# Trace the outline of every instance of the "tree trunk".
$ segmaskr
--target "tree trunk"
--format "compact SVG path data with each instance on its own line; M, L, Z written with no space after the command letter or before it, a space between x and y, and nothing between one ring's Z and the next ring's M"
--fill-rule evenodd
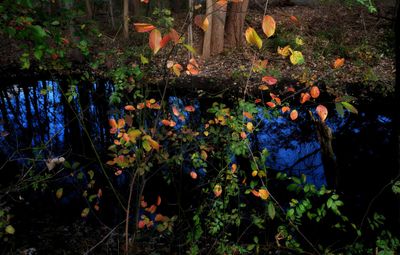
M213 10L213 0L207 0L206 7L206 16L209 22L209 27L205 33L204 35L202 53L202 57L206 59L206 58L210 57L211 53L211 47L212 29L211 29L213 22L213 14L212 16Z
M227 14L227 17L225 33L226 34L225 41L225 45L230 48L241 46L243 41L243 34L245 18L248 10L249 0L243 0L243 2L232 3Z
M395 33L395 37L396 41L395 45L396 61L396 85L395 89L396 105L395 109L400 109L400 0L396 0L396 10ZM395 123L395 133L397 137L397 171L399 175L400 173L400 113L397 111L395 111L394 121ZM398 222L400 225L400 214L398 218ZM398 206L398 210L400 211L400 206Z
M85 1L87 16L90 20L91 19L93 18L93 13L91 4L90 0L85 0Z
M109 12L111 23L113 29L115 29L115 23L114 16L113 5L113 1L111 0L109 0Z
M129 37L129 0L124 0L123 5L123 33L124 39L128 39Z
M218 54L222 52L223 52L224 46L224 40L225 24L226 18L227 4L222 5L216 4L214 4L214 8L215 7L212 19L212 29L211 34L212 32L211 41L211 54Z

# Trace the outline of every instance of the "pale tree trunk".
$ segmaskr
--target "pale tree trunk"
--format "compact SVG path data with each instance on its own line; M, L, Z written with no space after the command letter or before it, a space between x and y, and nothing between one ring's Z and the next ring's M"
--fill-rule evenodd
M129 37L129 0L124 0L123 5L123 33L124 39L128 39Z
M193 0L189 0L189 19L191 22L189 23L188 30L188 44L193 47ZM190 51L188 52L190 60L193 56L193 55Z
M113 1L111 0L109 0L109 7L110 17L112 28L115 29L115 23L114 16L113 5Z
M396 61L396 85L395 89L396 105L395 109L399 109L400 107L400 0L396 0L396 12L395 31L395 35L396 41L395 45ZM400 115L398 111L397 112L396 110L394 119L397 139L397 145L396 143L397 151L397 171L399 175L400 173ZM398 214L400 211L400 203L398 203ZM400 215L398 215L398 223L400 223Z
M228 11L225 32L226 35L225 40L225 46L232 48L237 47L242 45L243 39L244 38L243 34L245 18L248 10L249 0L243 0L242 2L232 3Z
M209 22L209 27L206 31L204 35L202 53L202 57L206 59L207 58L211 56L211 47L212 29L211 29L213 22L213 14L212 16L213 10L213 0L207 0L206 6L207 10L206 12L206 16Z
M211 41L211 54L218 54L222 52L223 52L224 46L224 40L225 24L226 18L227 4L223 5L215 4L214 6L214 10L212 20L212 29L211 34L212 32Z
M88 18L91 19L93 18L93 13L91 4L90 0L85 0L86 10Z

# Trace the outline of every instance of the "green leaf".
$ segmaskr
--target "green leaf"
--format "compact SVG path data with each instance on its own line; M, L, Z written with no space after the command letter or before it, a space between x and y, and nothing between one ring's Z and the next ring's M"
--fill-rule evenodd
M56 192L56 196L59 200L62 196L63 194L63 188L59 188Z
M32 29L34 33L34 36L37 38L35 39L40 39L46 37L47 35L46 31L40 26L39 25L35 25L31 27L33 28Z
M183 44L184 47L190 52L194 54L197 54L196 50L190 45L186 44Z
M305 63L304 58L301 52L299 51L293 51L290 57L290 62L294 65L299 65Z
M57 20L56 20L52 22L51 25L56 26L60 25L60 22Z
M149 62L148 58L147 58L141 54L140 56L141 62L143 65L146 64L150 63Z
M89 176L91 180L92 180L94 176L94 172L91 170L89 170L88 173Z
M273 220L275 216L276 213L274 204L271 202L268 204L268 213L269 217Z
M9 234L13 235L15 233L15 229L12 225L8 225L5 229L5 231L8 235Z
M148 140L144 140L142 143L143 148L148 152L151 151L152 148Z
M340 117L343 117L344 115L344 109L341 103L335 103L336 112L338 113Z
M43 50L41 49L35 49L34 52L34 56L37 60L41 60L41 59L43 55Z
M354 106L347 102L341 102L342 105L348 110L352 113L357 114L358 114L358 111Z

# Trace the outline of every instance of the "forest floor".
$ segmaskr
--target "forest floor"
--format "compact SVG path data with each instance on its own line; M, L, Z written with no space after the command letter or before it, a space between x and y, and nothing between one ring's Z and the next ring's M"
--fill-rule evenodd
M355 84L357 97L367 99L373 94L379 97L393 96L395 79L394 33L393 28L394 8L390 6L378 6L379 14L369 14L365 7L357 6L351 7L336 3L311 6L269 6L267 13L275 18L277 25L276 36L263 41L265 45L258 54L257 59L268 60L267 73L275 77L286 86L288 81L296 81L313 77L324 84L328 93L334 96L346 94L353 89L347 87ZM261 83L261 73L253 74L251 78L247 79L255 54L254 50L246 45L243 37L243 47L238 49L226 49L223 53L213 56L208 59L202 59L200 55L195 58L200 65L200 72L196 77L185 74L175 79L174 84L186 87L209 90L234 90L240 94L243 90L246 83L249 91L255 90ZM105 64L92 72L100 77L120 62L121 55L128 49L134 48L138 41L146 43L147 38L134 38L126 42L118 40L119 33L112 35L110 30L107 37L107 31L93 47L92 52L118 52L108 56ZM166 49L162 49L152 60L154 64L146 82L159 84L166 58L180 64L185 67L189 60L187 50L183 47L179 47L169 56L171 44ZM0 48L3 56L0 60L0 71L2 77L9 75L8 67L18 67L21 51L18 47L17 43L3 38ZM305 45L296 47L303 52L306 64L293 66L288 58L284 58L277 53L277 46L295 45L295 38L301 38ZM258 33L262 36L261 23L263 12L261 6L253 5L246 18L245 28L250 26L256 29ZM194 48L201 53L203 31L194 25ZM333 71L332 64L336 58L345 58L345 65L341 68ZM184 25L185 13L174 17L177 30ZM82 62L85 68L80 67L66 71L71 72L87 69L87 63ZM291 20L291 16L297 17L297 22ZM29 76L29 71L23 74Z

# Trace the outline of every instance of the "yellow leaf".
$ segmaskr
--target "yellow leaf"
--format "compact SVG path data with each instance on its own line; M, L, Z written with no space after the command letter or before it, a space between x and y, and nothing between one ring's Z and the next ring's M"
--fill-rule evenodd
M267 85L261 85L257 88L260 88L258 89L264 91L269 89Z
M245 34L246 40L249 44L257 46L260 50L262 47L262 41L258 34L257 33L253 28L249 27L246 31Z
M15 233L15 229L12 225L8 225L5 229L5 231L8 235L9 234L13 235Z
M269 192L265 189L260 189L258 192L260 197L262 198L260 199L267 200L269 196Z
M293 51L291 57L290 55L290 60L293 65L302 64L304 63L304 58L301 52L299 51Z
M151 148L152 148L158 151L160 146L159 144L148 135L145 136L144 135L142 139L145 141L147 141ZM146 150L148 149L146 148L145 148Z
M59 200L62 196L63 194L63 188L59 188L56 192L56 196Z
M87 217L90 211L90 209L88 208L87 208L83 209L83 211L81 213L81 217Z
M276 23L273 17L272 16L266 15L263 19L262 23L262 27L263 31L267 37L271 37L275 32L276 27Z
M300 37L296 37L295 42L296 44L300 46L304 45L304 42L302 38Z
M278 46L277 53L278 51L278 54L284 57L286 57L290 55L291 49L289 45L286 46L282 48Z
M132 143L136 143L136 139L143 133L139 130L135 129L131 130L129 130L128 133L129 141Z
M248 122L246 126L247 130L251 132L253 131L254 127L253 123L252 122Z

